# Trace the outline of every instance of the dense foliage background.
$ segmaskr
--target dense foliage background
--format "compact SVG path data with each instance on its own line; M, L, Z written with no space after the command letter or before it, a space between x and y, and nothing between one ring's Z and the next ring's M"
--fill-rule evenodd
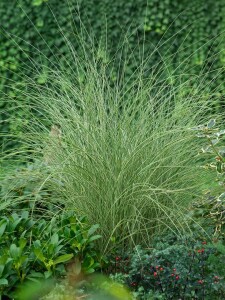
M69 52L68 39L76 50L79 46L75 33L80 27L85 28L99 39L96 43L106 45L106 35L107 37L107 46L114 54L124 39L123 37L126 33L127 40L132 50L132 59L126 71L128 76L139 64L143 56L140 52L140 47L145 39L144 55L153 52L152 59L148 61L149 66L155 65L159 62L166 64L168 73L178 68L181 73L185 73L186 65L193 74L201 72L206 75L209 86L211 97L215 97L217 110L222 104L223 92L225 87L223 76L223 68L225 61L225 51L223 47L225 24L225 2L221 0L217 1L209 0L178 0L174 1L168 0L129 0L101 1L87 0L83 1L71 0L67 1L49 0L1 0L0 5L0 96L0 107L2 112L0 116L0 131L6 133L19 133L21 124L24 119L29 120L29 115L25 115L19 107L27 100L21 91L25 88L24 84L26 75L30 77L37 67L37 62L40 62L39 76L34 77L38 84L42 84L48 80L47 67L51 63L57 64L70 56ZM4 139L4 147L11 147L12 143ZM212 92L215 87L215 70L217 70L216 94ZM163 63L162 56L168 58ZM15 105L19 108L11 110ZM118 74L114 73L114 80ZM11 101L12 97L16 101Z

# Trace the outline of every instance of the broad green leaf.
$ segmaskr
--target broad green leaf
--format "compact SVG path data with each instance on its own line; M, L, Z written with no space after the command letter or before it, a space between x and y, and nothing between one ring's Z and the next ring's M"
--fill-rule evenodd
M3 285L8 285L8 280L6 279L0 279L0 286Z
M95 262L93 258L91 256L87 255L84 259L82 266L84 269L86 271L93 266Z
M27 277L27 279L34 280L36 278L40 278L38 279L42 278L43 280L44 275L43 277L43 273L32 271L31 272Z
M96 224L92 226L91 227L88 231L88 236L92 235L99 227L99 224Z
M32 3L33 6L40 6L43 2L43 0L33 0Z
M18 258L19 254L20 256L20 251L19 247L18 247L14 244L13 243L10 247L10 254L14 260L15 259Z
M25 256L21 256L19 259L20 266L22 266L24 262L28 259L28 256L24 255Z
M40 240L37 240L33 242L34 247L36 248L40 248L41 247L41 243Z
M91 268L87 268L89 269L85 270L86 275L87 274L91 274L95 272L95 269Z
M12 223L10 223L11 227L12 230L16 230L15 229L19 223L20 223L22 219L20 217L18 220L18 218Z
M23 211L21 215L22 218L24 219L28 219L29 215L29 212L27 211Z
M5 265L8 259L8 255L3 255L1 256L0 257L0 263L1 265Z
M91 242L95 240L99 239L103 236L99 235L95 235L95 236L90 237L88 241Z
M82 244L81 243L77 241L73 241L71 245L72 248L78 248L76 249L81 250L82 246Z
M54 263L55 265L61 263L68 261L73 257L73 254L67 254L59 256L55 261L54 259Z
M59 240L57 232L56 234L55 232L51 238L51 244L56 245L57 245Z
M36 256L40 261L45 262L46 259L41 250L42 249L36 248L35 247L34 252Z
M55 247L56 249L55 244L48 244L48 255L52 256L53 258L54 254L56 254Z
M24 238L23 238L19 240L19 247L22 251L23 250L27 243L27 240Z

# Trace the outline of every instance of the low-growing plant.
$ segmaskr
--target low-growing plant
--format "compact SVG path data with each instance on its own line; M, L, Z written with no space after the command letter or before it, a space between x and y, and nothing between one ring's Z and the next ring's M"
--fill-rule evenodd
M35 220L27 210L20 213L14 213L8 216L7 215L0 217L0 281L1 295L6 295L12 298L16 288L26 281L37 281L51 278L61 278L65 277L67 273L76 270L75 276L80 276L82 273L89 274L95 271L95 269L100 267L100 259L98 253L95 251L94 242L101 237L94 232L98 229L98 225L89 226L85 218L78 218L74 212L64 212L62 215L56 216L49 220L42 218Z
M178 239L174 236L167 236L165 239L161 238L152 249L143 250L139 245L135 248L134 252L124 257L116 257L116 263L115 274L110 276L115 280L127 284L133 290L135 299L144 299L146 300L153 299L224 299L225 295L225 282L224 278L225 274L224 268L221 268L225 257L225 248L221 243L217 244L213 244L205 240L194 240L192 236L186 237L182 239Z

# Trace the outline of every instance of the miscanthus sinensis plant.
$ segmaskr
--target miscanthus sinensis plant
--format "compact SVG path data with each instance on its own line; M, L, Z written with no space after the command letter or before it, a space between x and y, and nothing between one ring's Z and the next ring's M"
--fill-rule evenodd
M209 118L211 103L205 96L204 76L195 76L185 74L176 76L176 72L169 73L166 62L155 69L146 70L146 62L151 59L151 53L148 58L142 60L139 66L130 77L123 76L132 54L124 62L122 58L116 74L119 78L111 80L117 65L113 59L105 59L108 55L106 50L95 49L92 43L88 45L81 39L84 54L78 55L72 45L66 41L73 58L64 68L54 66L46 70L48 77L47 82L40 85L32 78L27 78L27 88L23 95L31 100L23 109L33 115L32 121L24 125L21 142L24 147L25 159L39 159L40 169L48 172L36 172L41 179L40 188L48 181L64 208L75 210L88 218L89 222L100 225L100 233L103 237L98 246L103 254L116 244L124 249L138 243L148 247L154 235L167 228L181 235L189 228L185 215L187 208L194 196L198 195L205 180L197 165L196 153L199 146L190 128L203 123ZM86 51L92 44L93 51ZM25 176L30 176L28 171Z

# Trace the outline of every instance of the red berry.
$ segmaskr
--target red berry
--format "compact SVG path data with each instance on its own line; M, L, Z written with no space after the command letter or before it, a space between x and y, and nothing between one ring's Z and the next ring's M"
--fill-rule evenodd
M203 284L203 280L198 280L199 285L200 284Z
M180 277L178 276L174 277L177 279L175 280L179 280Z
M122 259L119 257L120 256L116 257L116 261L120 261Z
M203 241L202 244L205 245L208 243L205 241Z
M161 271L165 270L161 267L160 270Z
M173 271L176 272L176 268L174 268Z
M176 275L172 273L171 275L172 277Z
M200 249L196 251L199 253L204 253L204 249Z
M159 269L159 266L156 266L156 270Z
M157 276L157 272L155 272L153 274L155 278Z

